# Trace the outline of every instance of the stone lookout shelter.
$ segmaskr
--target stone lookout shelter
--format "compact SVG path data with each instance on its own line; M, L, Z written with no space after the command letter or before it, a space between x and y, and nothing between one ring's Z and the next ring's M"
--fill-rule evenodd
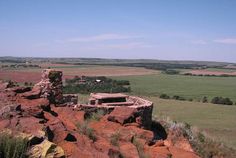
M89 104L80 105L85 109L102 109L108 111L114 111L111 113L117 113L117 115L122 115L122 110L119 109L123 109L123 110L132 112L134 115L133 121L137 123L145 128L150 128L151 124L152 117L153 103L149 101L139 97L135 96L130 96L125 94L119 93L91 93L90 95Z
M89 103L90 105L94 105L111 106L128 106L133 104L133 102L132 101L128 101L129 96L121 93L91 93L90 96Z

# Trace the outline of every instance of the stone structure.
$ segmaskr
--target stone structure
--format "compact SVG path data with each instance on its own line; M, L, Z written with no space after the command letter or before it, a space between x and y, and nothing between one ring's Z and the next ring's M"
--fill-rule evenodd
M114 112L114 118L110 119L111 120L119 120L115 118L121 117L116 115L123 112L122 111L125 108L118 108L120 107L124 107L128 110L132 111L132 118L122 118L128 120L129 123L135 122L139 124L140 126L148 129L151 127L152 117L153 103L147 100L134 96L129 96L124 94L118 93L91 93L88 105L81 105L85 108L93 108L108 109L108 111L111 111L115 109L115 111L120 111L122 112ZM124 119L122 122L126 122Z
M47 98L49 99L51 103L55 103L59 104L63 102L63 98L62 89L63 85L62 84L62 73L61 71L57 71L52 69L46 69L42 71L42 78L40 82L36 84L33 88L34 91L40 90L40 97Z

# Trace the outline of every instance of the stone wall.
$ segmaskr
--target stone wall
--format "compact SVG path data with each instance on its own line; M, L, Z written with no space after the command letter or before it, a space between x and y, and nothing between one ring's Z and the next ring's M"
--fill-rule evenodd
M62 73L61 71L57 71L53 69L46 69L42 71L42 78L40 82L36 84L33 88L33 90L40 90L41 92L40 97L47 98L49 99L51 103L55 103L59 104L63 102L63 98L62 89L63 88L62 81Z

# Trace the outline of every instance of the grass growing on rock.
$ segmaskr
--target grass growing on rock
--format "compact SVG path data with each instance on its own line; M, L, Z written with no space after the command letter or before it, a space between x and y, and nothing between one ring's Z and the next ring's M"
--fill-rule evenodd
M98 121L107 113L103 110L98 110L95 112L93 112L89 118L89 121Z
M119 146L119 142L121 135L119 131L116 132L111 135L110 142L113 146Z
M76 125L79 130L80 133L85 135L94 142L98 139L97 138L95 134L95 130L89 127L88 122L89 121L86 121L82 123L77 123L77 125Z
M3 132L5 133L0 133L0 157L3 158L25 158L27 157L26 153L28 148L27 140L19 137L14 137L13 135Z

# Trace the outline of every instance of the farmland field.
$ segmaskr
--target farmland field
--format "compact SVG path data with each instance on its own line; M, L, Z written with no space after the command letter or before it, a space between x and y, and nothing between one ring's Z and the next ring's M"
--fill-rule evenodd
M113 77L116 79L122 79L129 80L131 84L132 93L139 95L150 96L156 96L164 93L171 96L176 95L182 96L187 99L200 100L203 96L207 96L209 100L210 99L217 96L228 97L234 101L236 101L236 77L208 77L192 76L176 75L157 74L153 75L133 76L127 76Z
M41 77L41 73L42 69L50 67L50 68L54 68L54 69L63 71L63 77L66 78L72 78L77 75L80 76L121 76L140 75L157 74L160 72L156 70L148 70L144 68L127 67L115 66L104 66L82 65L73 65L53 64L44 64L40 66L42 67L40 68L28 68L0 69L0 79L8 80L10 79L14 81L21 82L37 82L39 81Z

